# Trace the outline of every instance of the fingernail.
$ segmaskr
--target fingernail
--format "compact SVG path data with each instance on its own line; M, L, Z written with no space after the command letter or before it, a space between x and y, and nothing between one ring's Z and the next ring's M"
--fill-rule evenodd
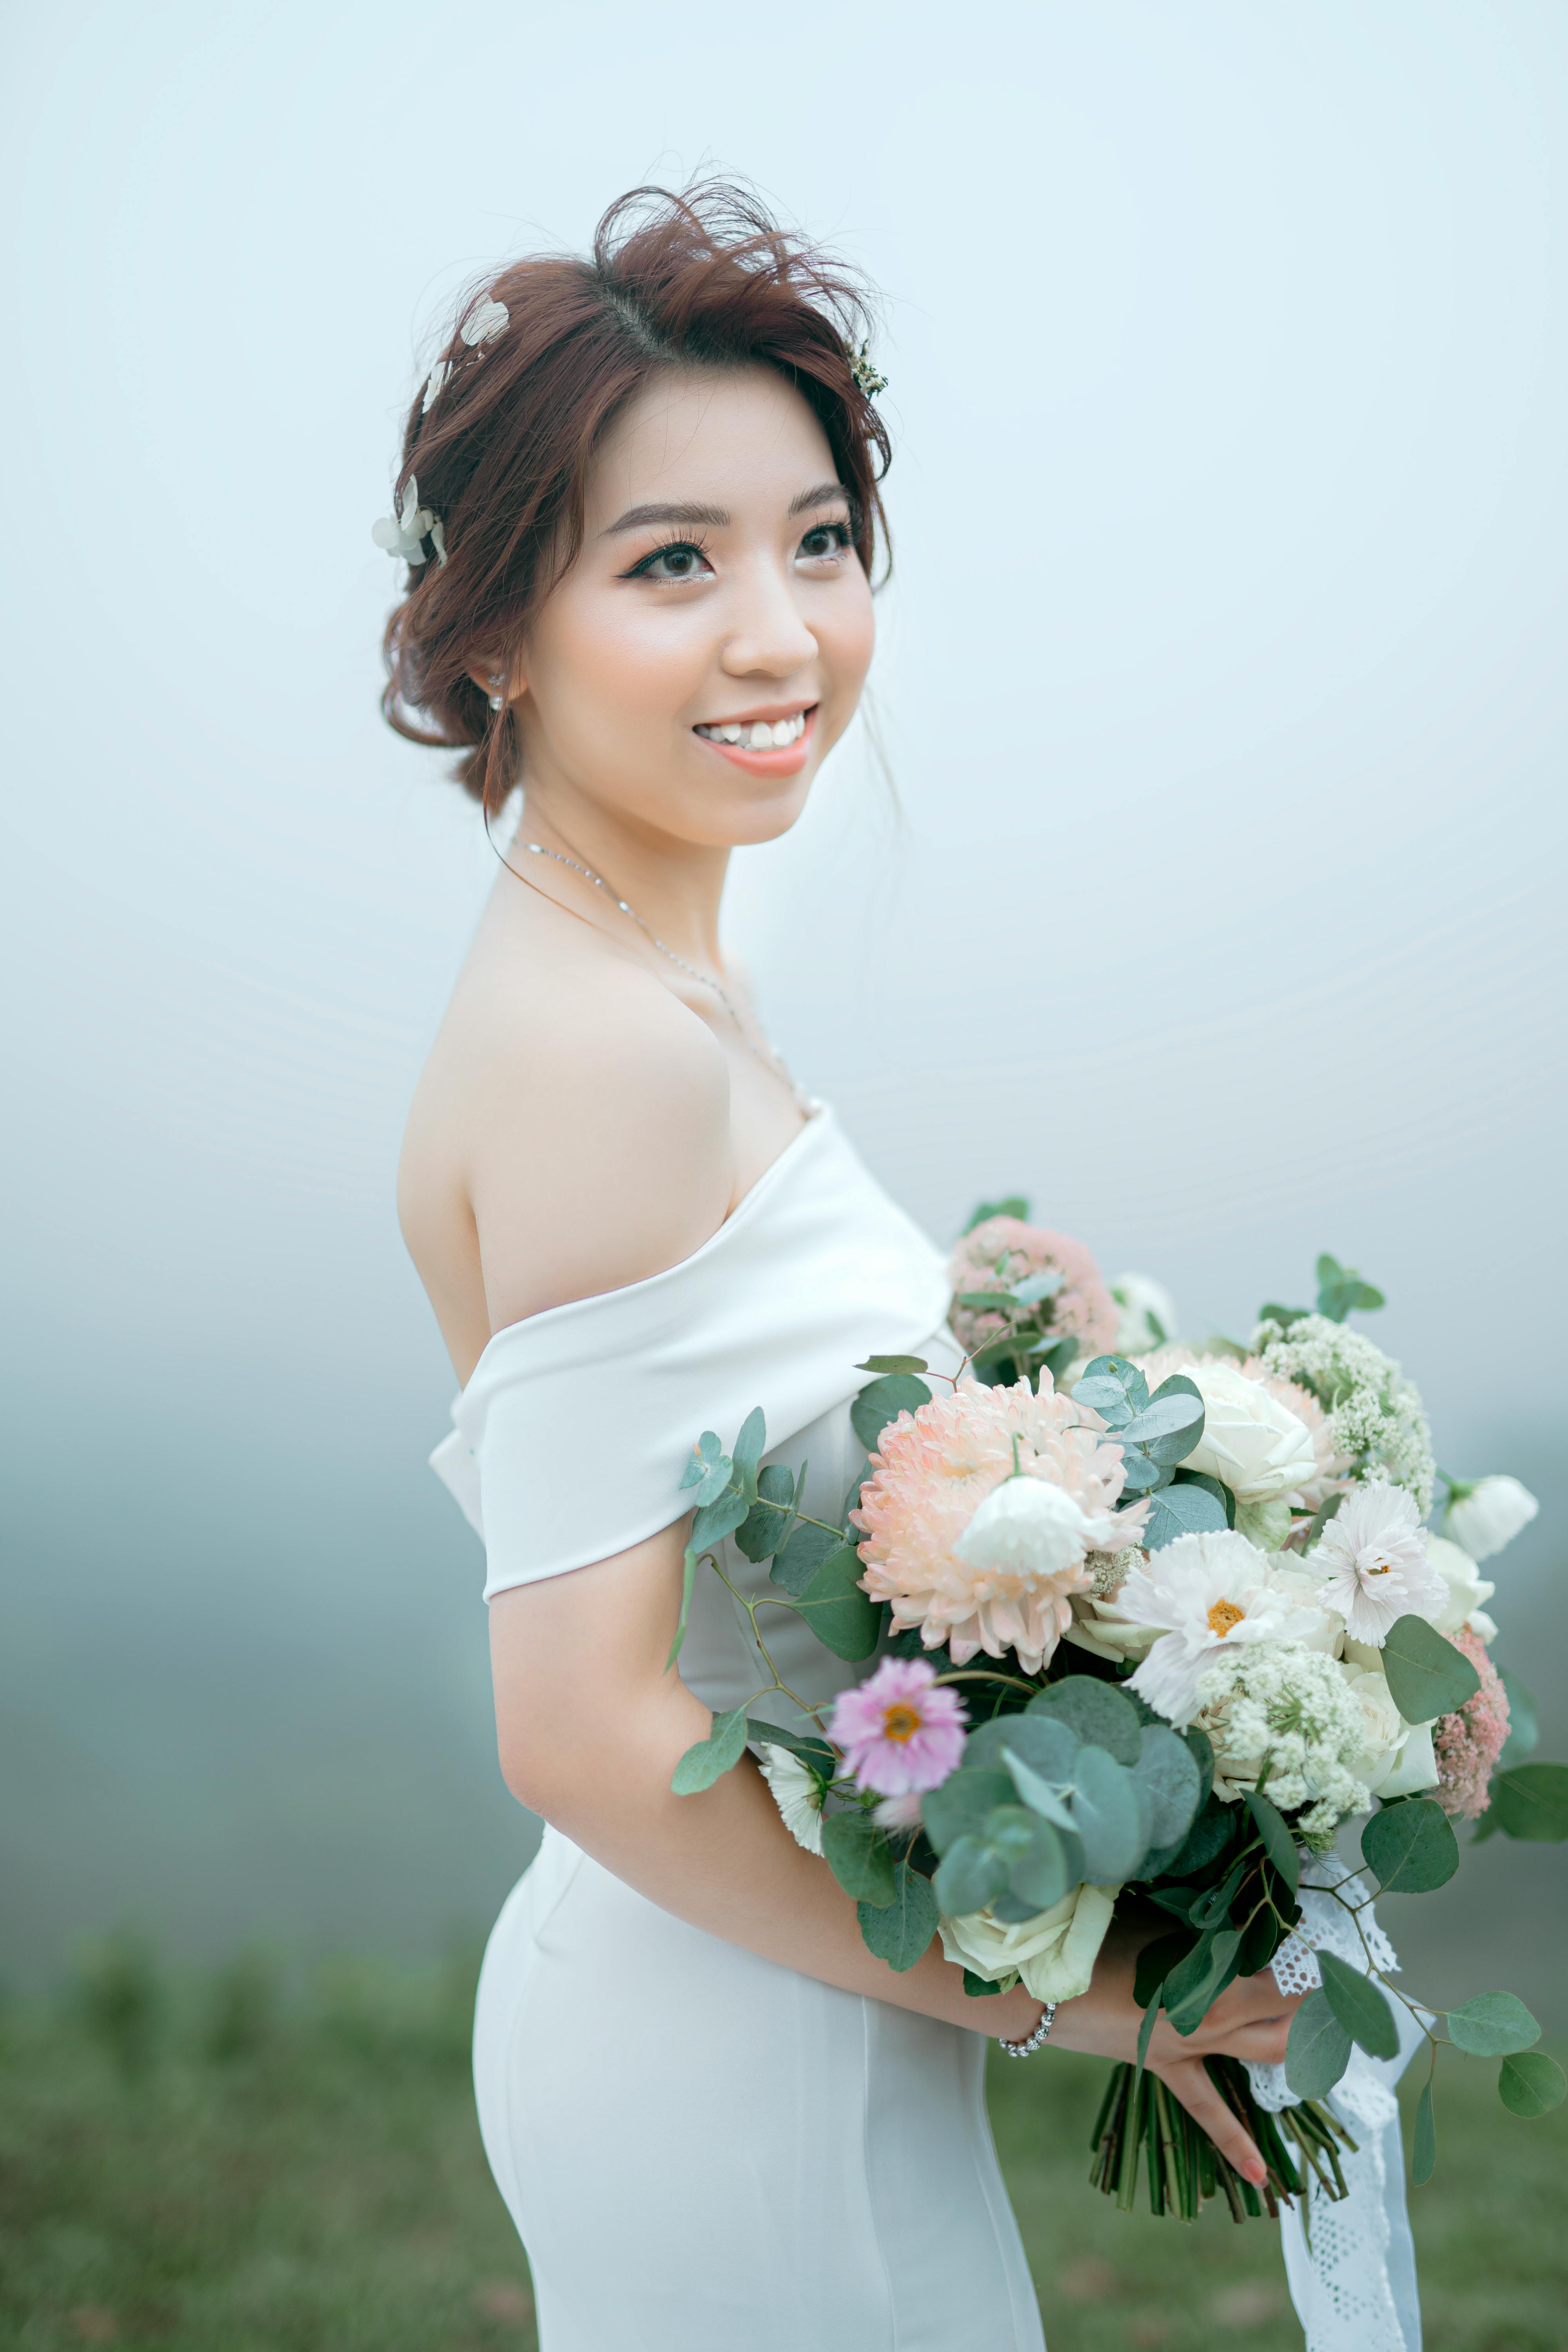
M1268 2176L1266 2168L1259 2160L1255 2160L1245 2167L1245 2176L1253 2186L1261 2187L1266 2183Z

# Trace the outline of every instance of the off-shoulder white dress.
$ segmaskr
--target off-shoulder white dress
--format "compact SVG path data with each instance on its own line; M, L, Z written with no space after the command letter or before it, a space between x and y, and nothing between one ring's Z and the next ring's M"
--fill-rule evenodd
M475 2078L484 2147L532 2264L544 2352L1044 2352L1036 2297L994 2154L983 2097L984 2036L819 1984L667 1915L547 1828L539 1854L507 1901L486 1950L476 2017ZM753 1404L766 1412L771 1460L807 1468L806 1509L835 1517L862 1458L847 1413L868 1352L935 1351L948 1300L942 1257L864 1169L830 1111L820 1108L719 1231L690 1258L651 1279L538 1315L493 1337L454 1412L456 1429L432 1460L486 1539L489 1595L616 1554L684 1516L679 1477L695 1435L710 1426L728 1445ZM733 1706L766 1681L743 1613L710 1570L700 1574L680 1671L715 1711ZM816 1702L864 1673L826 1653L800 1619L779 1612L780 1675ZM727 1572L748 1591L766 1574L727 1546Z

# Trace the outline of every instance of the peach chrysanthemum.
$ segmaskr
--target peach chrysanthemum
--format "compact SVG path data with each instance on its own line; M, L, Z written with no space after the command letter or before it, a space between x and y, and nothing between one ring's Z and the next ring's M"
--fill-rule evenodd
M1436 1799L1447 1813L1473 1821L1489 1807L1489 1780L1510 1728L1508 1695L1479 1636L1464 1626L1446 1636L1468 1658L1480 1677L1480 1686L1461 1709L1440 1719L1432 1737L1439 1777Z
M1064 1281L1050 1301L1052 1331L1078 1339L1079 1361L1112 1349L1120 1325L1120 1312L1091 1254L1081 1242L1004 1214L984 1220L962 1238L950 1261L949 1278L953 1294L1006 1288L1031 1275L1059 1273ZM973 1353L1004 1333L1008 1325L1005 1316L954 1307L950 1325L961 1347Z
M994 1389L969 1381L885 1427L852 1522L862 1530L863 1588L875 1599L889 1601L896 1627L920 1627L925 1647L947 1643L961 1664L981 1650L997 1658L1013 1649L1026 1672L1039 1672L1071 1618L1070 1595L1089 1589L1087 1553L1120 1550L1139 1540L1150 1509L1147 1500L1118 1511L1124 1478L1121 1452L1098 1414L1055 1392L1047 1374L1037 1396L1026 1382ZM979 1506L1014 1474L1014 1437L1022 1475L1060 1486L1084 1514L1082 1549L1077 1560L1050 1570L1012 1564L976 1567L957 1549Z

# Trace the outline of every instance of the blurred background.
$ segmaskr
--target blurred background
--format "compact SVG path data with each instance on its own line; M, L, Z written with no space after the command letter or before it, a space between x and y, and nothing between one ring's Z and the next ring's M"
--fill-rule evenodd
M405 1106L495 862L457 787L380 724L378 637L396 582L369 528L386 509L399 418L458 285L519 250L581 246L623 188L724 166L861 263L883 290L896 561L874 680L898 807L854 730L792 838L737 861L730 926L791 1064L836 1104L878 1173L945 1241L980 1194L1026 1190L1038 1217L1172 1286L1189 1332L1245 1328L1263 1297L1304 1297L1321 1248L1358 1265L1391 1300L1369 1328L1423 1386L1446 1468L1514 1471L1542 1496L1542 1517L1496 1564L1499 1656L1537 1691L1546 1754L1568 1753L1562 1417L1543 1345L1568 1324L1562 1219L1568 321L1568 17L1554 0L1188 0L773 12L588 5L58 5L8 17L5 152L9 747L1 893L5 1480L0 1600L0 1971L21 1992L47 1989L84 1938L129 1924L193 1965L262 1942L296 1964L343 1950L423 1964L483 1932L533 1842L493 1762L479 1546L426 1467L454 1381L395 1224L392 1174ZM1438 2000L1506 1982L1560 2031L1568 1858L1492 1840L1445 1895L1390 1906L1423 1990Z

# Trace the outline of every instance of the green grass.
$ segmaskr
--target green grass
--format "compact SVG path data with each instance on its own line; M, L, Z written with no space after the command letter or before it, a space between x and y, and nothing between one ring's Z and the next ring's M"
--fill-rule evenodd
M525 2352L534 2342L526 2265L486 2169L473 2117L467 2066L471 1964L416 1977L376 1969L338 1969L282 2011L264 1967L246 1962L205 1984L169 1989L133 1946L104 1949L65 2002L0 2015L0 2347L54 2352L109 2343L192 2352ZM1087 2137L1103 2071L1092 2062L1054 2053L1021 2067L998 2060L992 2088L996 2137L1041 2294L1051 2352L1173 2351L1300 2352L1272 2228L1210 2210L1195 2226L1121 2214L1087 2186ZM1439 2171L1414 2200L1429 2352L1568 2352L1567 2111L1530 2125L1505 2115L1492 2088L1495 2067L1457 2061L1441 2070Z

